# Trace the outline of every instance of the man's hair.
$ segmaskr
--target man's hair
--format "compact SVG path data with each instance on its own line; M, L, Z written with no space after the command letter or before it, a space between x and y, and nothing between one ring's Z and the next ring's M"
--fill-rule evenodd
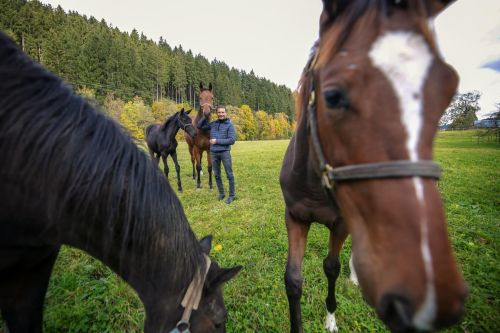
M221 108L225 110L226 111L227 111L225 105L217 105L216 110L217 110Z

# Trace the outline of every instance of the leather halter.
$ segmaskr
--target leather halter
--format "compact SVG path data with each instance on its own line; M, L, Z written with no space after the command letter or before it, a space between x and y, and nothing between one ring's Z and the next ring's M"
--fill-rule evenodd
M215 109L212 105L211 103L204 103L200 105L200 109L203 109L203 107L208 106L209 106L211 110L214 110Z
M313 56L306 67L306 71L305 75L310 78L310 94L307 108L310 136L312 141L312 145L319 162L319 167L322 177L322 183L326 190L332 190L336 182L343 181L367 179L401 178L406 177L420 177L438 179L440 178L441 170L438 164L430 160L422 160L418 161L402 160L388 161L360 164L349 165L340 167L333 167L327 162L323 152L319 136L318 128L315 89L315 77L313 68L319 53L316 43Z
M179 118L179 123L183 126L180 126L185 132L187 127L188 128L190 126L194 127L193 126L191 122L189 123L183 123Z
M180 321L175 325L177 326L168 333L190 333L190 324L189 322L192 310L197 310L201 299L204 283L210 267L211 263L210 258L206 255L204 255L205 260L206 264L206 269L202 276L200 270L196 273L187 290L181 303L184 308L184 311Z

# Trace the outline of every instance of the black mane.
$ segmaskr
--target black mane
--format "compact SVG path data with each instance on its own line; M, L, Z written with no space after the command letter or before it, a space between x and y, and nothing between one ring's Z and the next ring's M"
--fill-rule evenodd
M177 119L180 113L180 111L175 112L172 116L168 117L165 121L161 126L161 130L163 130L167 128L171 122Z
M161 244L162 248L175 249L161 255L171 263L171 273L165 276L166 281L184 281L174 278L179 275L193 276L196 267L200 265L201 253L195 236L190 229L180 203L168 183L158 170L123 131L119 125L91 107L85 100L74 94L70 87L24 55L8 37L0 32L0 161L0 180L14 183L36 200L30 207L42 207L41 211L29 212L38 216L43 225L39 229L53 232L52 241L75 246L93 242L91 231L102 230L101 249L93 250L110 256L113 246L120 254L133 253L136 257L128 258L121 255L115 260L119 271L130 260L141 263L140 268L155 271L166 268L158 267L155 249ZM75 240L64 238L73 231L76 236Z

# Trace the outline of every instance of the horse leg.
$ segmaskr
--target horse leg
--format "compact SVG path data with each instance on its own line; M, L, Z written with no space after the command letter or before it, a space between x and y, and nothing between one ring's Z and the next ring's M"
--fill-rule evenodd
M196 149L196 155L195 153L196 161L197 179L197 189L200 189L201 187L201 181L200 174L202 169L201 165L202 153L204 152L200 151L202 150Z
M164 166L164 173L168 181L169 167L168 169L167 159L168 155L166 155L162 154L161 156Z
M177 155L175 151L171 154L174 163L177 176L177 180L178 190L180 192L182 192L181 178L180 175L180 166L177 159Z
M289 304L290 318L290 333L301 333L303 332L300 301L302 294L302 289L303 279L301 273L301 268L307 241L307 235L310 227L310 223L297 220L291 216L287 208L285 215L288 237L288 255L286 269L284 278L287 296Z
M194 148L192 147L189 148L191 158L192 166L192 179L194 180L196 179L195 166L195 159Z
M210 150L207 150L207 163L208 167L207 167L209 175L209 187L211 191L213 189L212 182L212 162Z
M15 249L0 249L0 258L4 258L0 264L0 307L2 312L2 316L6 323L10 333L34 333L42 332L43 310L43 305L48 284L51 272L59 250L59 246L45 246L33 248L29 250Z
M338 328L336 324L335 314L334 313L337 307L337 303L336 299L335 290L336 281L339 275L341 266L339 259L339 254L343 244L348 235L347 229L345 223L342 219L338 219L335 223L334 227L330 230L329 247L329 251L328 255L323 262L323 269L328 281L328 292L326 300L327 318L326 316L325 327L328 332L338 332Z

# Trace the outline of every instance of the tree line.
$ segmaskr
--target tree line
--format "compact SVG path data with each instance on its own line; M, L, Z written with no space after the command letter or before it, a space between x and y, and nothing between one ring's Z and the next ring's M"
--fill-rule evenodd
M55 8L37 1L15 0L0 0L0 29L10 35L27 54L78 89L88 88L94 90L96 99L101 105L109 93L122 100L132 101L136 96L148 104L167 99L197 107L197 96L199 92L199 82L213 82L216 104L247 105L253 110L263 110L274 117L282 112L289 120L294 118L294 104L292 91L284 85L277 85L267 79L259 77L252 71L248 72L230 67L222 61L215 59L210 61L200 54L194 55L190 50L186 51L181 46L171 47L163 36L156 42L134 29L131 33L123 32L106 22L71 11L67 13L59 6Z
M136 96L127 101L120 98L109 92L103 100L102 105L99 106L101 110L111 118L119 122L130 134L134 138L140 140L144 139L144 130L146 126L152 123L161 123L178 111L182 108L186 110L192 109L192 105L188 103L177 103L170 99L162 99L154 101L151 105L147 104L141 97ZM228 105L226 107L227 114L235 126L237 140L260 140L287 139L291 137L296 125L295 121L290 119L287 114L281 112L273 114L269 114L261 110L253 112L249 106L244 104L239 107ZM96 106L99 104L95 99L95 90L88 88L80 88L76 92L84 97ZM185 140L181 130L177 136L177 140ZM215 115L212 115L213 120L217 119Z

